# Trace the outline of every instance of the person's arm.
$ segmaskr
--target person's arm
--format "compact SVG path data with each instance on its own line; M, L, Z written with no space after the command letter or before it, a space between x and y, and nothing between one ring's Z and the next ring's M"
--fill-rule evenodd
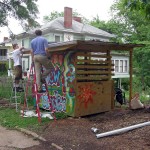
M23 57L23 51L21 51L25 48L23 47L22 47L20 48L19 49L21 53L20 54L21 57Z

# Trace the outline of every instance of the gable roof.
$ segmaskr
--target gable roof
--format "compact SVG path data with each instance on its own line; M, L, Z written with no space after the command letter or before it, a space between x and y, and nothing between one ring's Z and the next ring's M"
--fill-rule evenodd
M115 37L115 35L109 33L103 30L102 30L90 25L81 23L77 21L73 20L72 21L72 28L65 28L64 25L64 17L59 17L55 19L43 25L42 25L40 29L44 32L47 33L47 31L58 31L63 32L74 33L91 35L100 36L104 37L111 38ZM34 32L36 29L30 31L26 34L34 35ZM20 35L21 37L21 34Z

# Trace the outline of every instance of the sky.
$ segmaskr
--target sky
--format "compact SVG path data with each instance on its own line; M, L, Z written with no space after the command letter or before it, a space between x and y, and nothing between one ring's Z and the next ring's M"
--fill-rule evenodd
M114 2L114 0L38 0L37 4L38 6L39 12L40 12L38 16L39 16L39 20L38 18L39 23L42 23L42 20L43 16L48 15L52 12L55 11L62 12L64 11L64 7L71 7L72 9L80 14L86 18L90 20L92 20L93 17L99 16L100 20L103 20L108 21L111 17L110 12L110 8L111 6ZM15 35L16 34L21 33L23 30L17 21L13 19L11 19L9 25L9 27ZM2 42L4 36L9 36L8 31L9 30L5 27L1 27L0 30L0 42Z

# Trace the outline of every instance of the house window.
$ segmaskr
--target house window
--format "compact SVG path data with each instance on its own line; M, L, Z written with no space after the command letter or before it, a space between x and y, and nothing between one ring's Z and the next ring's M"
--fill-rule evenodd
M25 61L23 59L22 64L22 70L25 70Z
M127 60L125 60L124 63L124 72L127 72Z
M112 64L114 65L114 60L112 60Z
M112 65L114 61L114 71L118 73L127 73L128 71L128 60L112 60Z
M22 39L22 44L20 45L24 46L24 39Z
M123 60L120 60L120 71L118 71L122 73L123 71Z
M59 35L55 35L55 42L60 42L60 36Z
M6 56L7 54L7 50L5 49L1 49L0 52L0 56Z
M115 60L115 72L119 72L119 60Z

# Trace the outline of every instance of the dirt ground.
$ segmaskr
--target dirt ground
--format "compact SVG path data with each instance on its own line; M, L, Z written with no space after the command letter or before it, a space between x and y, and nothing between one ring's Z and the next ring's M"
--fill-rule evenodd
M25 150L80 150L136 150L150 150L150 126L147 126L140 128L121 134L97 139L96 134L91 131L91 127L95 127L99 129L99 133L101 133L118 129L145 122L150 121L150 109L133 110L120 108L115 108L113 111L102 113L84 117L78 118L72 118L70 117L66 119L58 120L50 122L49 124L44 126L42 130L36 133L46 139L45 143L41 140L39 145L36 145L28 148L22 149Z

